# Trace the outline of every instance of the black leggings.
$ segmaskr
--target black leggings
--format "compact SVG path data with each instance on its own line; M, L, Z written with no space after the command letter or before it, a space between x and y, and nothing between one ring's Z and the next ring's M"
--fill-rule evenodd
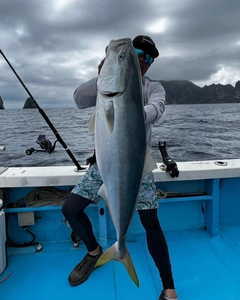
M149 251L159 271L163 286L164 289L174 289L174 283L173 281L171 267L168 249L165 237L161 228L158 218L157 213L157 209L150 209L148 210L138 210L141 222L146 231L147 243ZM72 193L65 202L62 208L62 212L70 224L73 231L81 238L83 242L86 246L89 252L93 251L97 248L98 244L94 235L91 223L88 217L84 212L84 209L93 201Z

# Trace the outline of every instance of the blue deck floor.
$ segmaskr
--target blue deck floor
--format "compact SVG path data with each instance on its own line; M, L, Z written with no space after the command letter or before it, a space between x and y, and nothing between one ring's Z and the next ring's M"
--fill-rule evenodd
M0 277L0 281L11 272L11 276L5 281L0 284L0 299L8 300L51 299L74 299L91 300L96 299L115 300L157 300L162 288L157 271L149 255L145 242L129 242L127 246L132 257L140 282L140 288L135 287L121 263L112 262L94 271L86 282L76 287L72 287L68 284L67 277L74 266L79 262L86 252L82 246L76 249L69 242L50 244L44 244L42 253L35 253L35 248L21 249L9 249L9 266ZM180 300L231 300L240 299L240 227L221 228L220 236L212 238L207 232L200 230L166 232L178 296Z

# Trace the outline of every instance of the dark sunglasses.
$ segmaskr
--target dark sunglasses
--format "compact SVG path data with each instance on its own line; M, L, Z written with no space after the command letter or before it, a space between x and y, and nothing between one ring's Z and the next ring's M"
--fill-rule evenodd
M135 48L135 50L137 54L138 58L144 57L144 61L147 65L151 65L153 63L154 59L155 58L153 58L148 54L146 54L143 50Z

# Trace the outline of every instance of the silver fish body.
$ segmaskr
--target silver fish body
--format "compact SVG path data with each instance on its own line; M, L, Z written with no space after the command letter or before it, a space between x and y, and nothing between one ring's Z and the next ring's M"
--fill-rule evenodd
M117 242L105 252L99 260L96 266L99 266L113 259L117 260L123 263L136 285L139 286L137 275L125 243L127 231L135 210L137 197L142 178L144 171L144 166L147 166L145 172L149 172L157 165L148 157L146 164L147 145L146 139L140 68L136 52L133 47L131 39L111 40L108 48L104 64L98 78L98 91L95 118L95 142L97 162L100 173L104 183L99 192L100 195L105 199L114 225L116 230Z

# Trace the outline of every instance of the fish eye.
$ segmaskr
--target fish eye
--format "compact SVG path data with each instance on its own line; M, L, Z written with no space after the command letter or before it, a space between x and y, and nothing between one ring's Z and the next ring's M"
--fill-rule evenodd
M121 55L120 53L118 57L121 62L122 59L123 61L126 56L125 53L121 53Z

